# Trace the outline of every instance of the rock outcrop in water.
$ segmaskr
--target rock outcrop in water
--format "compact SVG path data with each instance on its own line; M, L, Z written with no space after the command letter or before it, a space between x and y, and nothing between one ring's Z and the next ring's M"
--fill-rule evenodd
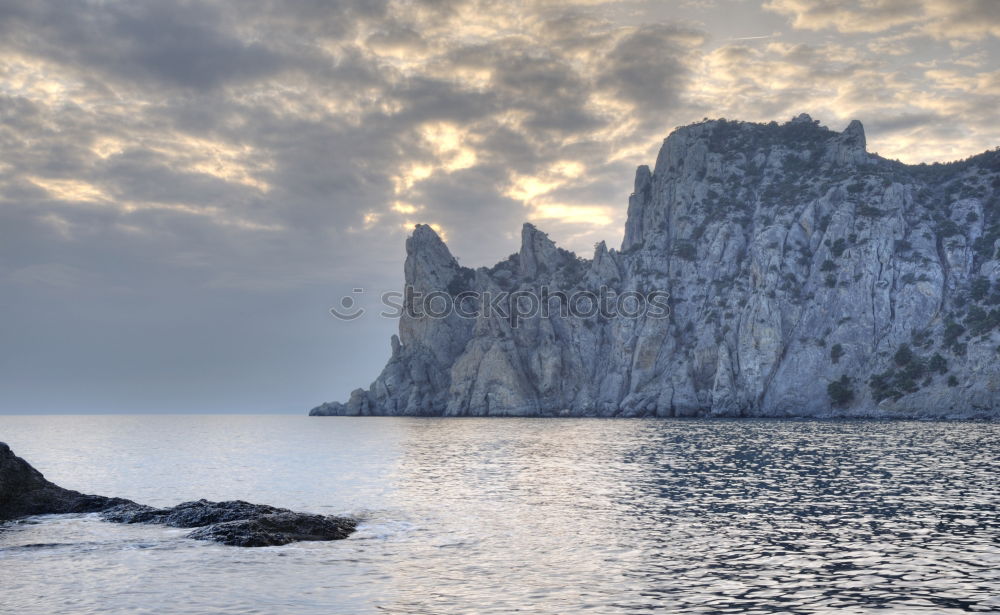
M250 519L266 515L289 511L271 506L254 504L243 501L212 502L203 499L195 501L185 502L170 508L156 508L131 502L102 511L102 518L108 521L127 524L142 523L160 524L181 528L190 528L206 526L211 524Z
M370 388L355 390L346 403L326 403L312 410L313 415L803 416L996 417L1000 388L1000 151L994 150L953 164L907 165L868 153L862 123L853 120L843 132L830 131L804 114L783 125L714 120L679 128L665 140L653 169L638 167L620 252L598 243L591 261L561 249L529 223L524 226L520 251L492 268L469 269L460 266L430 226L419 225L408 240L404 282L416 292L513 291L595 290L605 285L617 292L661 290L670 293L671 318L532 317L516 323L492 313L478 318L402 316L389 363Z
M43 475L22 459L16 456L5 443L0 442L0 522L33 515L101 512L104 520L120 523L152 523L181 528L199 528L189 534L189 538L214 541L233 546L253 547L282 545L300 541L326 541L346 538L356 529L356 521L348 518L300 513L285 509L239 501L215 502L204 500L183 503L171 508L155 508L124 499L82 494L59 487L45 479Z
M7 444L0 442L0 522L30 515L98 512L114 506L130 504L129 500L85 494L62 488L45 479L43 475L24 460L14 454Z
M347 538L356 528L356 521L346 518L295 512L290 510L240 501L213 502L204 500L183 503L171 508L155 508L131 502L102 511L102 518L108 521L122 523L149 523L181 528L199 528L189 534L189 538L214 541L233 546L251 547L274 546L303 541L325 541Z
M314 515L285 511L245 519L218 523L202 527L189 534L189 538L213 541L232 546L250 547L275 546L304 541L327 541L347 538L356 529L356 523L350 519L321 515Z

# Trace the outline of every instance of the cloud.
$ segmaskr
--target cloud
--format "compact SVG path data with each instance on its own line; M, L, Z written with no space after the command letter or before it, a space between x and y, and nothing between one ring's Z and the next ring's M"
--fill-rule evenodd
M101 282L94 274L69 265L58 263L40 263L31 265L16 270L8 274L11 280L18 283L31 284L38 284L55 287L73 289L86 284L93 285Z
M129 357L141 356L158 343L183 356L183 342L197 347L210 319L230 316L246 326L217 341L238 349L263 326L276 347L294 338L316 364L263 358L256 380L293 372L281 394L303 405L356 386L355 364L335 348L346 339L365 350L370 373L389 350L342 331L325 339L322 316L340 288L398 286L404 237L415 222L436 223L466 265L490 264L517 249L521 222L532 219L562 245L588 255L595 240L618 242L635 165L651 162L669 128L708 116L755 120L783 119L805 111L835 126L857 116L866 122L872 148L913 159L963 157L997 143L997 80L987 39L996 34L993 3L770 0L767 14L751 3L652 3L453 0L184 0L0 0L0 250L0 287L10 321L27 323L13 344L40 360L59 351L64 339L93 344L76 326L120 341L105 359L142 383L148 375L128 371ZM736 17L750 34L774 32L770 39L731 40L719 23ZM797 29L857 33L850 38L774 31L775 15L787 17ZM37 390L43 372L8 372L0 387L34 377ZM193 381L209 366L187 359ZM393 323L372 323L374 333L388 335Z
M1000 37L1000 5L992 0L769 0L763 4L765 9L787 16L795 28L811 30L833 29L840 32L855 33L882 32L889 29L902 26L911 26L918 32L940 39L964 39L979 40L989 36Z
M154 85L160 87L213 88L228 82L256 79L277 72L287 63L280 55L260 42L241 39L220 27L224 22L225 13L209 3L122 2L88 3L45 1L28 3L7 1L0 8L1 35L7 48L31 49L33 55L75 70L98 70L106 76L125 83Z
M634 104L636 109L644 114L660 113L676 104L679 92L684 90L689 76L688 67L692 50L701 46L705 41L704 33L676 26L652 25L637 28L621 37L607 55L600 67L598 83L612 95Z
M879 32L895 26L913 23L921 18L920 1L906 0L770 0L764 3L764 8L790 17L793 27L803 29L818 30L830 28L843 32Z
M992 0L925 0L927 21L924 28L927 33L939 39L948 39L953 38L979 40L988 37L1000 37L1000 4Z

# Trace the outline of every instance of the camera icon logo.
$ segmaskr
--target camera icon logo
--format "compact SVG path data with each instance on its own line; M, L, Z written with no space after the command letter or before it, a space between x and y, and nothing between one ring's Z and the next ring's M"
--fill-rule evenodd
M337 320L352 321L364 315L366 311L364 307L356 306L356 301L354 295L359 295L365 292L363 288L353 288L351 295L344 295L340 300L340 306L331 307L329 311Z

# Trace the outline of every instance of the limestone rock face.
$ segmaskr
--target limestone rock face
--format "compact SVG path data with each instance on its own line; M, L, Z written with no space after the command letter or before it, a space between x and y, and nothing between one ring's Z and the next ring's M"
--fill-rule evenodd
M404 315L388 366L368 389L356 389L346 403L331 402L313 409L313 415L798 416L997 417L1000 393L1000 153L996 150L950 164L906 165L867 153L863 126L855 119L841 132L831 131L804 114L782 125L713 120L679 128L665 140L652 170L644 165L637 170L620 252L599 243L590 261L559 248L541 231L526 223L519 252L491 268L463 269L430 227L418 226L407 243L405 284L420 293L527 293L596 291L604 287L616 293L662 291L670 294L670 318L585 316L558 312L515 319L479 310L479 317Z

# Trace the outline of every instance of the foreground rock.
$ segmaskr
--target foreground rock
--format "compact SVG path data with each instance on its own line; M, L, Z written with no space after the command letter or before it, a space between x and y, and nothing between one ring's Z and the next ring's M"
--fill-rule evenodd
M101 512L103 519L112 522L158 524L181 528L199 528L187 535L192 539L215 541L227 545L247 547L277 546L299 541L327 541L347 538L356 528L356 521L348 518L301 513L286 509L240 501L213 502L205 500L186 502L170 508L155 508L125 499L82 494L62 488L46 480L43 475L22 459L16 456L6 444L0 442L0 522L32 515Z
M183 503L171 508L157 508L131 503L113 507L103 512L102 517L108 521L122 523L149 523L181 528L200 528L187 535L193 539L214 541L229 545L247 547L277 546L300 541L325 541L347 538L356 528L356 521L348 518L301 513L282 508L239 501L212 502L205 499Z
M62 488L45 479L43 475L24 460L14 454L7 444L0 442L0 522L30 515L98 512L113 507L135 504L128 500L85 494Z
M189 539L210 540L233 546L250 547L276 546L301 541L327 541L347 538L356 528L356 522L351 519L284 511L246 519L214 524L196 530L188 535Z
M670 318L561 314L558 303L548 318L535 314L514 320L496 312L475 318L423 316L418 301L401 318L388 363L369 389L356 389L345 403L331 402L314 408L313 415L642 416L765 416L927 418L989 418L1000 414L1000 149L949 164L907 165L867 152L864 128L856 120L838 133L803 115L781 125L713 120L679 128L665 140L653 169L643 165L637 170L620 251L599 242L591 260L557 247L542 231L525 224L519 251L491 268L463 268L431 227L419 224L406 244L405 281L410 297L463 296L466 290L495 298L503 292L555 296L669 292ZM475 304L464 309L465 314L488 311Z
M172 527L185 528L201 527L212 524L251 519L280 512L285 513L291 511L266 505L260 505L238 500L221 502L213 502L202 499L183 503L171 508L158 508L132 503L105 510L101 515L105 520L121 523L150 523L167 525Z

